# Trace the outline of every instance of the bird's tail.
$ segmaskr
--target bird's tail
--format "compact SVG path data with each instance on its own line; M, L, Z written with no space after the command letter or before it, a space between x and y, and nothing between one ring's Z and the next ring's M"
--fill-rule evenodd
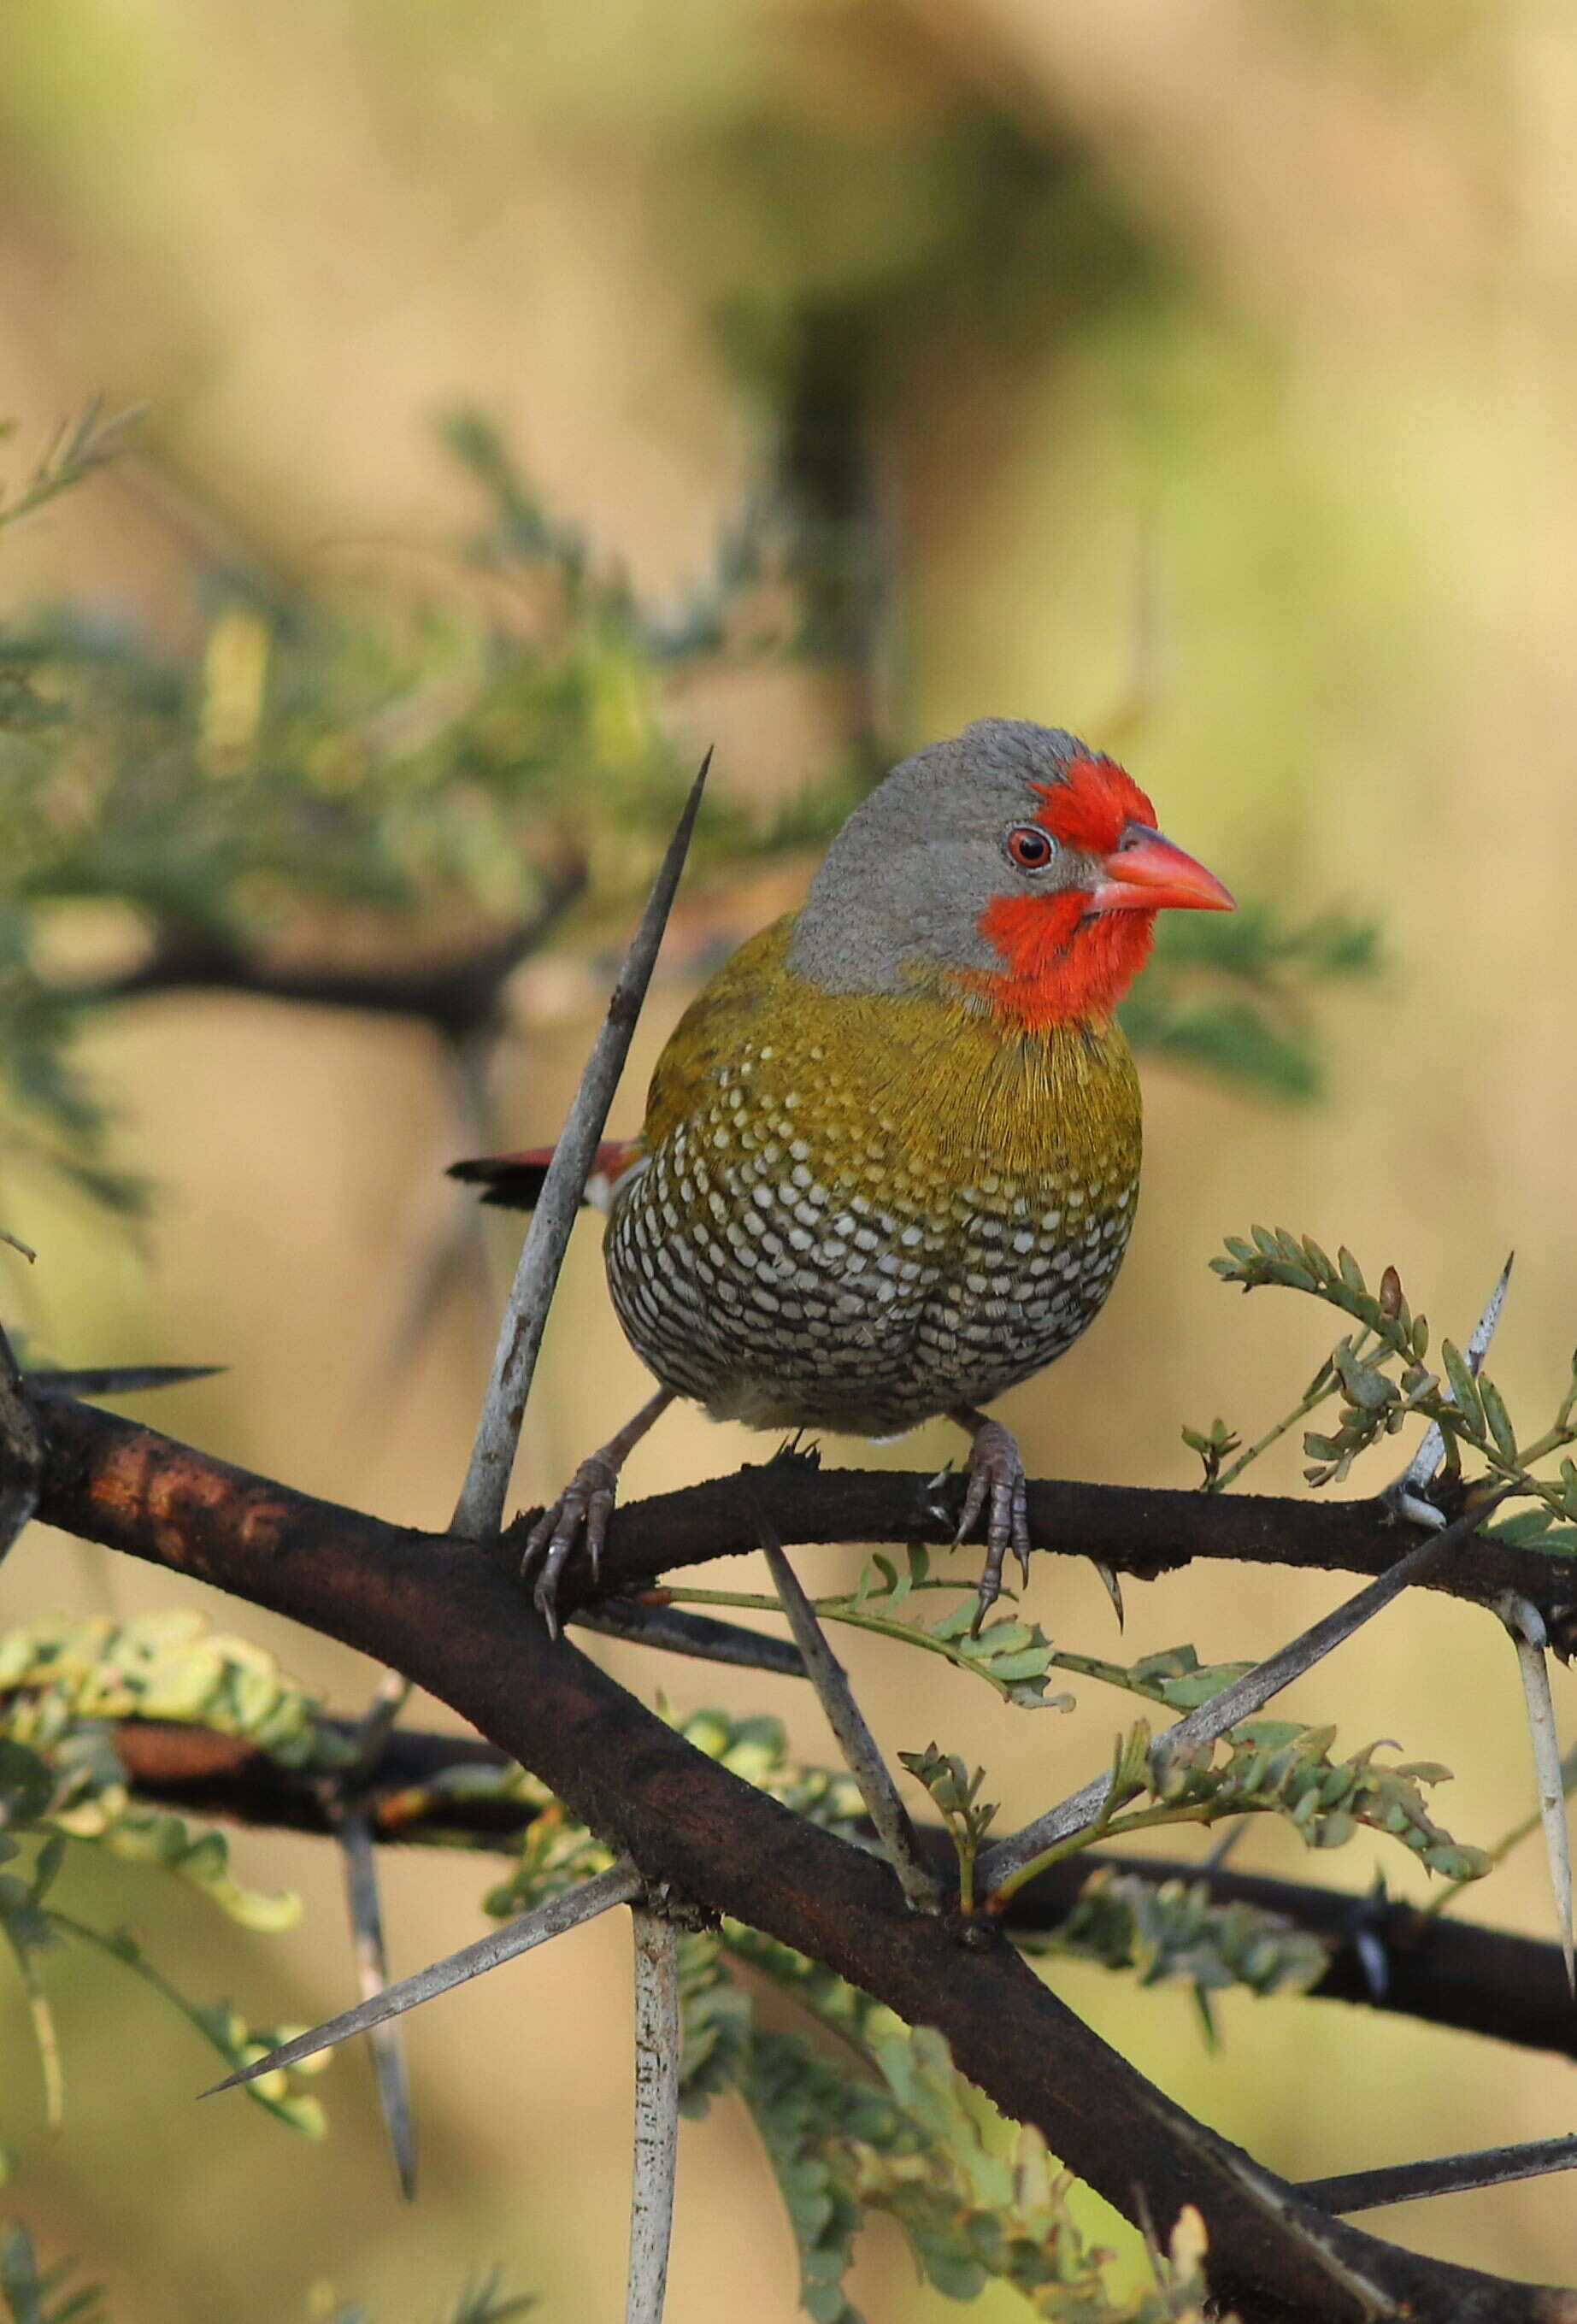
M449 1167L447 1175L460 1181L483 1186L482 1203L530 1212L539 1200L554 1150L551 1147L523 1150L505 1156L464 1159ZM593 1208L607 1209L615 1183L645 1149L636 1141L610 1139L597 1146L583 1200Z

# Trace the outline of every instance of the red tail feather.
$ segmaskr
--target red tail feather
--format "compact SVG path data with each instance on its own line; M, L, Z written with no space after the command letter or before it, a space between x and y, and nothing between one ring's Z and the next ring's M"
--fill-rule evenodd
M483 1204L530 1211L538 1202L554 1151L550 1147L523 1150L504 1156L461 1160L449 1167L447 1175L460 1181L484 1186ZM608 1140L597 1146L584 1199L592 1207L605 1208L614 1183L642 1150L637 1141Z

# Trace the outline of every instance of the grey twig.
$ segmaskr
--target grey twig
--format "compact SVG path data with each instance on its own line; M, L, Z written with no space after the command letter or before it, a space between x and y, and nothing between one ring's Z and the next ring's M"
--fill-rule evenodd
M943 1893L921 1854L914 1829L879 1748L854 1699L845 1673L829 1647L814 1609L791 1567L778 1535L764 1516L758 1513L758 1529L769 1567L805 1665L888 1858L912 1909L935 1914L942 1909Z
M1390 1569L1278 1651L1174 1724L1157 1740L1157 1749L1166 1751L1188 1742L1216 1739L1241 1720L1253 1715L1284 1688L1309 1670L1408 1587L1417 1582L1435 1562L1476 1529L1510 1488L1506 1488L1415 1546ZM977 1876L983 1890L994 1890L1049 1848L1093 1824L1110 1794L1111 1775L1105 1772L991 1849L981 1861Z
M387 1987L367 2001L306 2032L220 2081L201 2095L211 2095L299 2062L352 2036L372 2029L619 1904L633 1902L643 1891L641 1877L629 1863L621 1862L413 1975Z
M1534 1762L1539 1809L1557 1926L1569 1985L1577 1995L1573 1960L1572 1865L1563 1767L1548 1666L1546 1628L1540 1611L1525 1597L1508 1594L1499 1608L1516 1647Z
M1295 2190L1305 2200L1337 2215L1434 2196L1489 2187L1577 2167L1577 2135L1463 2153L1450 2156L1300 2183Z
M678 1962L679 1932L672 1919L641 1903L633 1907L635 2092L632 2181L625 2324L660 2324L665 2301L676 2180L681 2052Z
M410 1682L396 1670L385 1669L380 1675L355 1733L355 1756L350 1766L338 1771L333 1787L339 1800L351 1794L378 1763L412 1691Z
M684 863L712 754L708 751L694 782L609 1003L606 1016L585 1069L569 1117L558 1139L525 1240L505 1311L467 1472L450 1530L461 1538L484 1539L499 1532L527 1398L553 1290L655 961Z
M1398 1516L1436 1530L1445 1523L1443 1513L1424 1496L1438 1468L1444 1452L1444 1436L1438 1423L1431 1423L1408 1466L1379 1496ZM1463 1352L1471 1373L1476 1378L1489 1350L1503 1308L1515 1257L1513 1252L1508 1258Z
M369 1818L362 1806L351 1806L337 1816L336 1832L343 1864L359 1987L364 2002L375 2000L387 1987L387 1965L374 1845ZM413 2200L416 2183L416 2144L407 2075L398 2032L386 2023L369 2029L374 2067L382 2117L393 2155L402 2195Z
M802 1655L788 1639L671 1607L622 1599L609 1599L578 1609L572 1618L577 1628L622 1640L696 1658L802 1679L807 1675Z

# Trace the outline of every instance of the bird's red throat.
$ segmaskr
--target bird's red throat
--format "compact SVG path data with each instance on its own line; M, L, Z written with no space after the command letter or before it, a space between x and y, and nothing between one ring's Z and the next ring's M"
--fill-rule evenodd
M1039 1030L1066 1020L1110 1014L1147 960L1153 939L1153 911L1092 912L1089 893L1065 890L1049 897L1004 896L992 899L978 926L1006 963L1002 971L981 973L970 981L989 1001L995 1015L1019 1028Z
M1153 942L1154 910L1095 911L1091 890L1065 889L1047 895L1001 895L992 899L977 925L1005 964L970 979L1004 1022L1026 1029L1043 1029L1063 1021L1110 1014L1147 960ZM1071 761L1062 780L1036 786L1044 802L1035 817L1064 847L1102 857L1116 850L1130 823L1153 827L1156 813L1148 797L1115 761L1086 757Z

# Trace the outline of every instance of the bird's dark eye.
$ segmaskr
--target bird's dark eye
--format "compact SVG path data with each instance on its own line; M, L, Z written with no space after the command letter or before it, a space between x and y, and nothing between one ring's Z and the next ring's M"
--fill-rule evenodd
M1037 825L1018 826L1008 833L1005 844L1006 851L1011 862L1022 868L1033 870L1043 868L1050 862L1056 852L1056 843L1044 829Z

